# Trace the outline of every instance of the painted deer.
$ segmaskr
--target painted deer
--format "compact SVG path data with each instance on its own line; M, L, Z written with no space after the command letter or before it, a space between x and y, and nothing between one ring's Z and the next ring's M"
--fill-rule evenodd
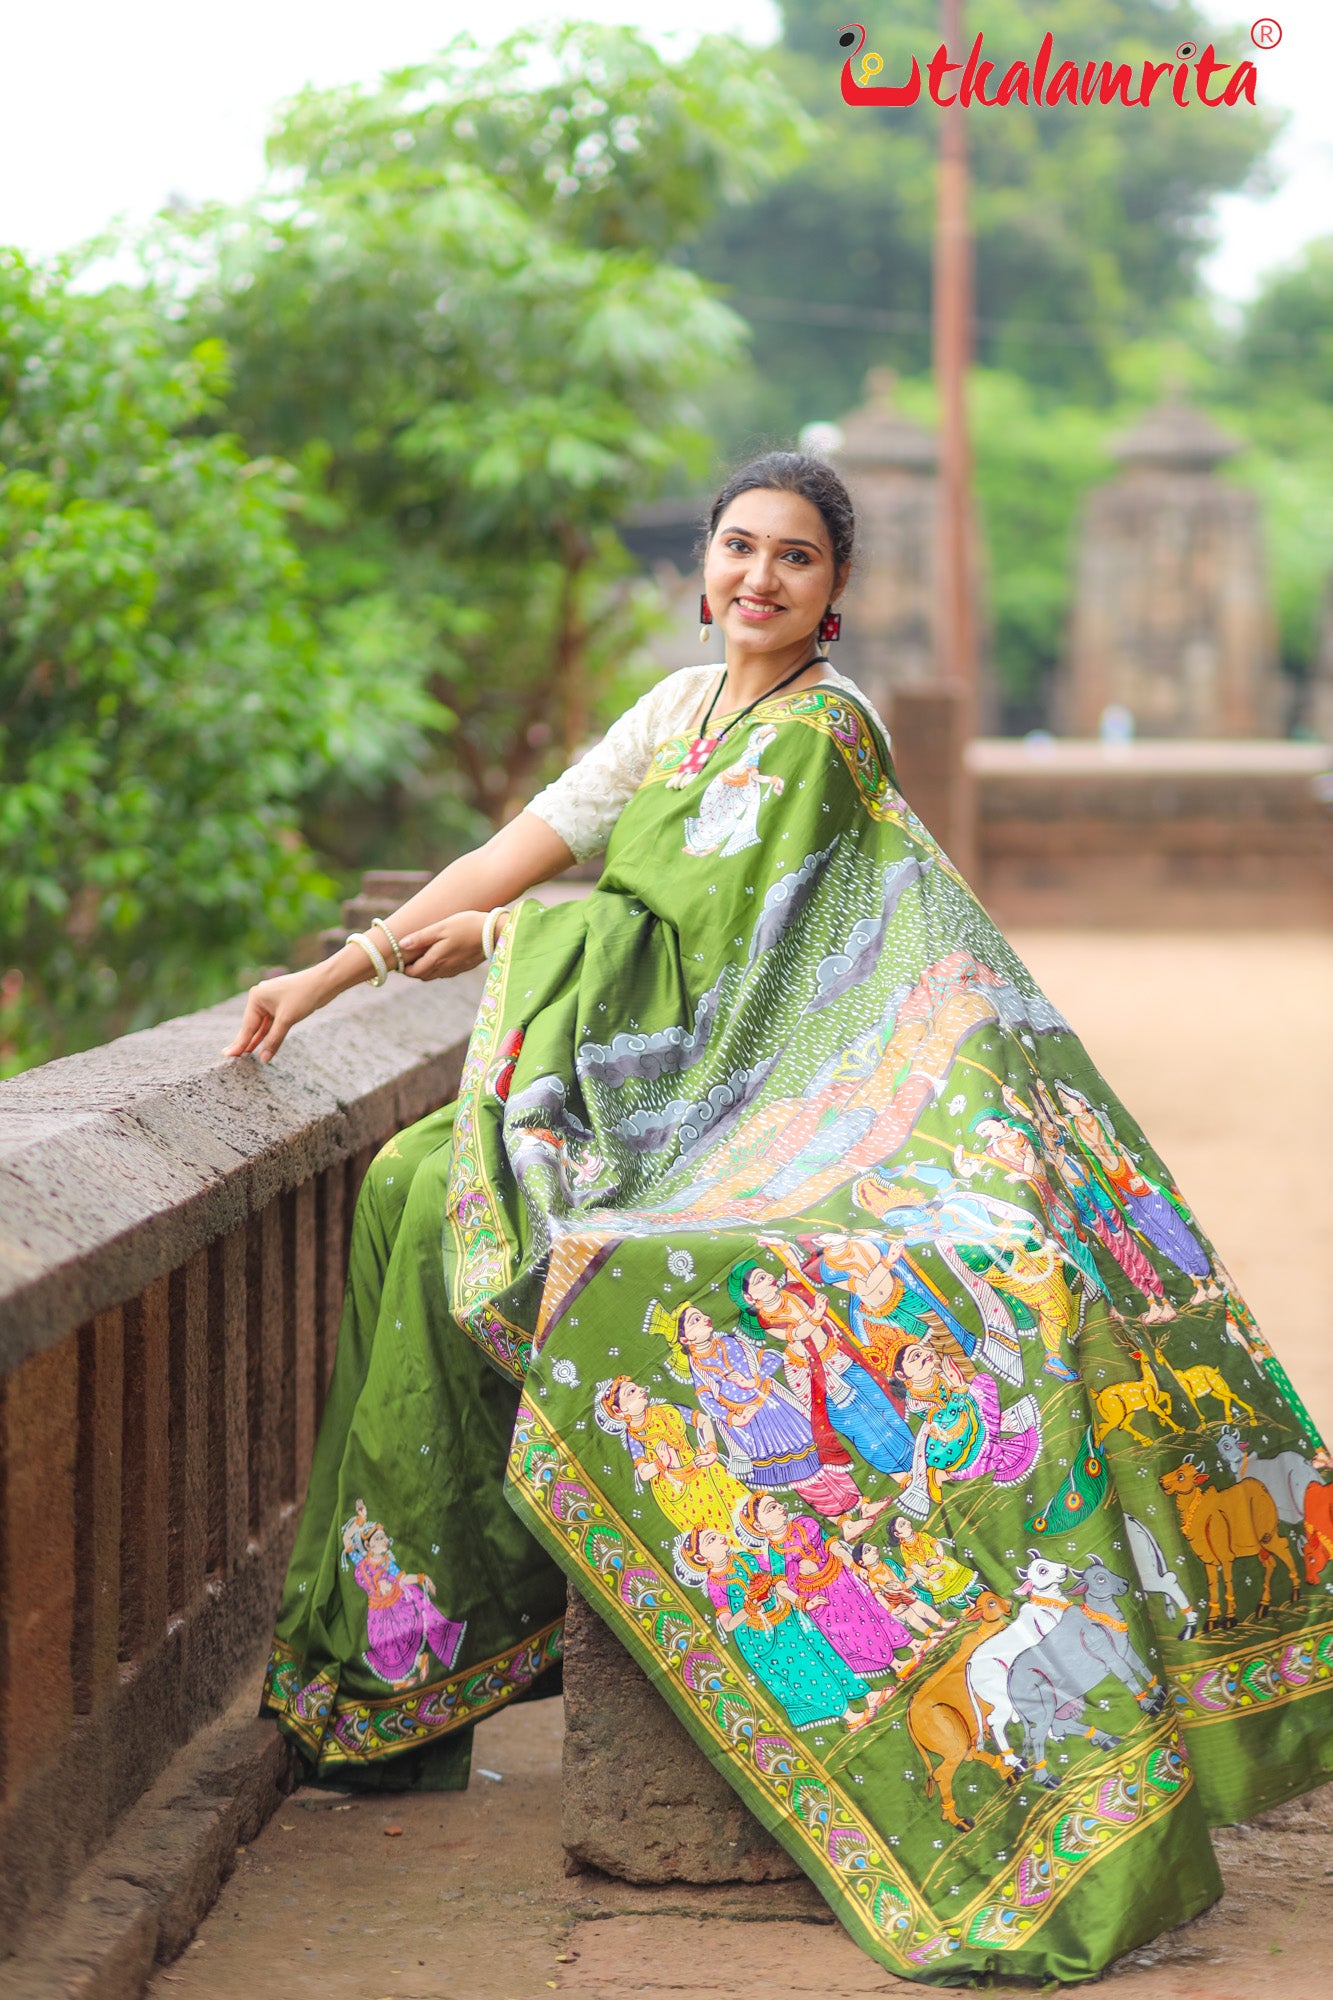
M1176 1368L1172 1370L1204 1422L1200 1404L1205 1395L1223 1404L1223 1423L1231 1425L1234 1406L1242 1409L1251 1423L1255 1421L1255 1413L1252 1407L1234 1392L1216 1367L1210 1364L1200 1364L1185 1368Z
M960 1766L971 1759L996 1769L1009 1783L1017 1782L1017 1767L999 1755L978 1746L975 1737L972 1703L967 1684L967 1665L978 1647L1005 1627L1011 1613L1010 1601L986 1589L963 1616L976 1625L965 1633L951 1658L928 1677L912 1695L907 1712L907 1725L913 1744L927 1771L925 1796L932 1797L938 1787L942 1817L948 1825L970 1831L974 1821L959 1811L953 1792L953 1781ZM941 1760L932 1768L931 1755Z
M1241 1558L1256 1557L1262 1566L1263 1586L1256 1617L1265 1618L1269 1611L1274 1557L1279 1558L1290 1575L1293 1601L1299 1594L1299 1581L1290 1546L1279 1531L1277 1510L1270 1494L1256 1479L1245 1478L1224 1491L1211 1486L1206 1468L1196 1463L1189 1453L1180 1466L1160 1477L1161 1489L1176 1500L1183 1537L1204 1566L1208 1579L1209 1615L1205 1630L1230 1629L1237 1623L1233 1579L1234 1563ZM1218 1578L1220 1570L1224 1582L1226 1617L1219 1617Z
M1130 1350L1130 1358L1139 1362L1140 1379L1109 1384L1095 1393L1094 1400L1100 1422L1093 1441L1099 1448L1112 1429L1121 1428L1142 1445L1153 1443L1134 1427L1133 1418L1136 1413L1150 1413L1175 1434L1183 1435L1183 1427L1174 1421L1169 1394L1163 1390L1151 1365L1141 1350Z

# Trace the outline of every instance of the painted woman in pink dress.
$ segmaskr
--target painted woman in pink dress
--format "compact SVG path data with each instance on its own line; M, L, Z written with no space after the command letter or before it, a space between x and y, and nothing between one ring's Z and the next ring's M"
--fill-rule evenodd
M464 1624L445 1619L434 1604L435 1586L426 1573L404 1573L392 1555L392 1543L382 1523L369 1521L364 1501L357 1499L355 1514L343 1527L344 1564L351 1563L356 1581L367 1596L368 1643L362 1658L373 1673L399 1692L421 1685L427 1678L432 1652L447 1671L456 1658L465 1630Z
M922 1649L906 1626L884 1606L842 1552L846 1544L828 1541L818 1522L810 1515L793 1516L773 1494L757 1494L748 1499L737 1515L737 1532L755 1548L768 1547L781 1561L799 1607L853 1672L867 1678L891 1672L900 1677L914 1665ZM871 1710L886 1698L886 1689L870 1695ZM898 1649L909 1649L909 1658L900 1664L894 1659Z

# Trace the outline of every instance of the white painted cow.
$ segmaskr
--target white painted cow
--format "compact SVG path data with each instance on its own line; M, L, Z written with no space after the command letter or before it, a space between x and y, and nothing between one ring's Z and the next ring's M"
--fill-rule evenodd
M1008 1676L1015 1659L1047 1633L1071 1604L1060 1588L1069 1576L1069 1565L1052 1561L1029 1548L1029 1563L1018 1572L1020 1581L1013 1594L1027 1599L1011 1621L974 1650L966 1665L966 1681L976 1724L976 1749L983 1748L987 1726L1005 1763L1016 1767L1022 1762L1009 1743L1006 1731L1010 1722L1018 1719L1009 1697Z

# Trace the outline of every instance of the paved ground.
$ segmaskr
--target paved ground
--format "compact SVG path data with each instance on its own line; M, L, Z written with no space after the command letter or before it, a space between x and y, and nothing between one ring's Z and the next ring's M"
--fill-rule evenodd
M358 1800L299 1793L248 1849L193 1946L154 1983L155 2000L536 2000L552 1990L571 2000L772 2000L922 1993L880 1971L844 1937L805 1882L723 1890L637 1889L589 1875L566 1878L559 1841L559 1704L522 1707L479 1728L471 1791L449 1797ZM1015 941L1163 1153L1325 1428L1333 1432L1333 1232L1329 1228L1327 1136L1333 1129L1333 940L1320 936L1122 937L1033 934ZM1218 1908L1097 1984L1115 2000L1333 2000L1333 1789L1216 1838L1229 1890Z

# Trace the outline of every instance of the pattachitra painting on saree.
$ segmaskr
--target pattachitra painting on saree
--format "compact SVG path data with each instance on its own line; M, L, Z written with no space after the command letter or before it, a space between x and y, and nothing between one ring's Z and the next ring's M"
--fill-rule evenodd
M373 1165L358 1217L342 1349L279 1629L268 1699L323 1774L393 1780L394 1759L466 1757L466 1724L531 1683L558 1653L565 1572L591 1600L754 1812L789 1847L859 1944L894 1973L947 1984L980 1972L1076 1980L1215 1899L1220 1885L1207 1829L1298 1793L1333 1770L1333 1495L1312 1424L1164 1165L895 788L875 721L842 692L821 686L762 706L702 771L680 773L689 744L669 740L617 825L600 885L584 902L520 909L494 960L455 1107L399 1136Z

